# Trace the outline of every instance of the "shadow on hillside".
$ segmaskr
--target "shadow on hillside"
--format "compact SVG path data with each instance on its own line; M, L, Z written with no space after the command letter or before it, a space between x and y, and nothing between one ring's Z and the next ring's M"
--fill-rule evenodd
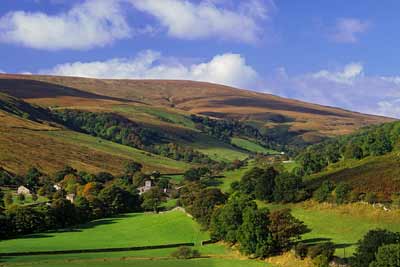
M309 239L302 240L299 242L309 245L315 245L319 243L329 242L333 240L330 238L311 238ZM349 247L355 244L351 243L339 243L341 244L334 243L335 248L337 249L341 249Z
M309 245L323 242L327 242L331 241L331 238L312 238L308 239L302 240L300 242L302 243L309 244Z
M63 96L78 97L90 99L113 100L123 102L141 102L139 101L129 100L120 98L102 95L88 92L74 88L52 83L33 80L25 79L0 79L0 84L1 92L20 98L51 98Z

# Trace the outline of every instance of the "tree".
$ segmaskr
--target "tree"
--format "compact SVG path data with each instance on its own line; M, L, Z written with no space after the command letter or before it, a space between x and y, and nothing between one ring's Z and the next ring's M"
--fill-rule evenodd
M15 205L10 207L10 208L6 210L6 215L9 219L10 225L13 227L12 232L18 235L29 234L36 231L40 229L43 223L43 215L31 207L27 206L21 206Z
M344 183L339 183L336 188L335 191L335 200L337 204L343 204L347 202L349 198L349 195L352 189L348 184Z
M4 202L5 206L9 206L13 204L13 197L11 193L9 192L5 194L4 198Z
M378 252L378 248L384 245L399 243L400 241L400 233L395 233L387 230L377 229L369 231L358 243L355 254L351 260L351 267L363 267L367 266L376 259L376 253Z
M262 175L258 178L256 183L255 186L254 192L256 199L262 200L266 200L270 201L273 200L273 193L275 189L275 179L276 177L279 173L272 167L269 168L263 171Z
M268 227L269 225L268 210L259 210L255 207L247 207L243 212L242 217L243 221L238 230L237 237L238 242L240 245L240 250L244 253L248 255L253 254L257 257L265 257L271 254L273 249L273 242L271 234Z
M73 225L77 223L78 223L77 217L77 213L75 207L70 201L65 199L66 198L59 198L52 201L51 206L51 210L55 220L57 226L62 228Z
M4 194L2 190L1 189L0 187L0 207L3 206L4 206Z
M226 200L226 196L222 193L220 189L212 188L207 188L197 192L197 194L195 194L195 198L191 206L188 207L188 210L199 223L205 227L208 228L215 206L223 204Z
M34 189L38 187L39 185L39 179L42 174L37 168L33 167L28 170L28 171L25 178L26 182L26 186L30 189Z
M234 244L237 240L238 231L243 222L243 211L247 208L251 208L256 209L257 207L256 203L249 197L245 195L235 194L230 197L228 201L224 206L216 208L212 216L210 224L210 230L212 239L217 240L222 240Z
M302 187L302 178L298 176L285 172L276 177L275 180L275 188L273 196L274 196L274 201L279 202L287 203L289 202L293 202L297 200L297 194Z
M262 200L267 200L271 201L273 198L273 194L275 187L275 179L278 174L278 172L272 167L265 169L263 169L256 167L245 173L240 182L240 189L243 193L247 194L251 194L255 196L255 198Z
M345 159L359 159L363 158L364 154L362 149L360 146L353 143L349 143L345 148L344 155Z
M124 173L126 175L132 176L136 173L141 171L143 167L144 166L140 163L134 161L130 161L125 164Z
M193 182L194 181L199 181L201 178L211 174L211 172L208 168L204 167L200 167L202 168L192 168L188 170L184 173L184 178L185 180Z
M38 200L38 195L36 194L32 194L32 201L35 202Z
M331 181L327 180L328 181L324 181L319 188L316 191L315 190L313 195L314 199L321 203L327 201L335 187L333 183Z
M165 199L166 196L165 195L159 187L154 187L149 190L142 195L143 197L142 208L146 210L151 210L155 212L157 212L160 205Z
M17 196L17 200L21 203L23 203L25 200L25 195L23 194L18 194Z
M294 242L299 240L302 234L307 233L309 230L305 224L301 221L292 216L290 209L283 209L274 211L269 214L269 218L270 222L269 229L272 235L276 252L286 251L290 249L294 243Z
M111 174L107 172L101 172L97 174L95 178L95 182L104 183L105 183L114 179L114 176Z
M376 259L368 266L373 267L396 267L400 266L400 244L392 244L388 245L380 246L376 255Z
M105 206L107 211L108 215L114 215L119 213L123 213L131 211L138 211L140 206L139 195L137 194L133 194L127 191L116 185L112 184L113 185L108 186L101 190L98 196Z

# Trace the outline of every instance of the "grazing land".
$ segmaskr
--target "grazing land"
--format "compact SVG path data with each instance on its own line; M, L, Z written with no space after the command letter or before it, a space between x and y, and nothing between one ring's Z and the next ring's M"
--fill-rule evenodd
M305 243L316 243L326 241L333 241L336 245L336 255L343 257L350 257L355 251L357 241L361 239L368 231L376 228L387 229L393 231L400 231L400 211L398 210L388 212L381 209L372 207L372 205L358 203L338 206L331 204L319 204L312 201L298 204L278 205L268 204L267 207L271 209L290 208L294 216L303 221L312 231L302 236Z

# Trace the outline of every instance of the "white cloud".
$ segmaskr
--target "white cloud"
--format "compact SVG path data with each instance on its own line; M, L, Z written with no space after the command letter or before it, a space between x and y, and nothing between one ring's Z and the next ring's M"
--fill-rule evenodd
M266 79L266 83L270 89L269 92L283 96L298 99L309 102L338 107L361 112L400 118L400 77L380 76L368 76L363 73L363 65L359 63L351 63L342 67L342 70L336 71L323 70L312 73L297 75L289 75L284 68L279 68L275 74Z
M322 70L312 74L312 77L318 79L324 79L332 81L339 83L350 84L354 82L354 80L363 75L363 65L360 63L351 63L346 65L342 71L335 72L331 72L326 70Z
M51 50L70 49L87 49L98 46L104 46L109 44L116 40L129 37L131 31L123 15L118 1L114 0L86 0L85 2L76 5L68 12L55 15L50 15L40 12L30 13L32 12L14 11L9 13L0 18L0 42L19 44L30 48Z
M207 62L191 65L182 63L177 59L164 57L158 52L149 50L138 54L135 58L117 58L104 61L67 63L56 66L50 70L41 71L41 73L67 76L77 76L97 78L119 78L142 79L174 79L204 81L245 88L251 88L256 85L259 80L258 75L254 69L246 64L245 60L241 55L228 53L227 54L217 55Z
M369 28L370 27L370 23L366 21L364 21L354 18L339 18L341 19L337 19L334 30L330 36L332 40L341 43L354 43L358 42L358 34L366 32Z
M218 5L218 1L203 1L196 3L191 2L187 0L130 0L136 9L154 16L162 26L166 28L170 36L188 40L210 38L226 39L249 43L253 43L259 40L263 30L258 21L267 17L267 8L273 8L273 4L272 0L268 1L253 0L245 1L234 9L228 9L222 5Z

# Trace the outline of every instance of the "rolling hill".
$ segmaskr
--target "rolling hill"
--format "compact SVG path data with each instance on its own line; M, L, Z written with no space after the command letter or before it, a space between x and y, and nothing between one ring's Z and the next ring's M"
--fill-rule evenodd
M295 100L278 97L273 95L243 90L221 85L201 82L165 80L106 80L70 77L26 75L14 75L0 74L0 91L26 100L32 103L50 106L54 105L61 106L87 107L110 106L117 104L139 105L168 107L174 110L206 115L218 118L233 118L253 123L258 126L279 129L286 128L300 136L307 141L316 141L322 136L332 136L350 133L363 126L385 122L392 121L393 119L363 114L336 108L307 103Z
M243 129L255 129L264 134L270 143L283 147L288 144L304 145L317 142L326 137L350 133L366 125L377 124L394 120L389 118L369 115L287 99L271 95L232 88L225 86L201 82L162 80L106 80L68 77L0 74L0 91L2 99L0 148L1 152L0 163L11 171L19 173L34 165L49 172L68 164L77 168L93 172L107 170L114 173L118 171L126 160L131 159L143 162L147 170L157 169L166 172L181 172L190 166L186 163L157 155L135 148L91 136L83 131L74 131L49 118L45 110L60 111L71 109L94 113L116 114L133 122L140 128L160 134L169 142L198 151L213 160L229 162L238 159L244 159L255 152L268 153L272 147L262 147L260 141L248 136L235 136L228 142L206 131L192 120L191 114L206 116L217 121L239 121Z

